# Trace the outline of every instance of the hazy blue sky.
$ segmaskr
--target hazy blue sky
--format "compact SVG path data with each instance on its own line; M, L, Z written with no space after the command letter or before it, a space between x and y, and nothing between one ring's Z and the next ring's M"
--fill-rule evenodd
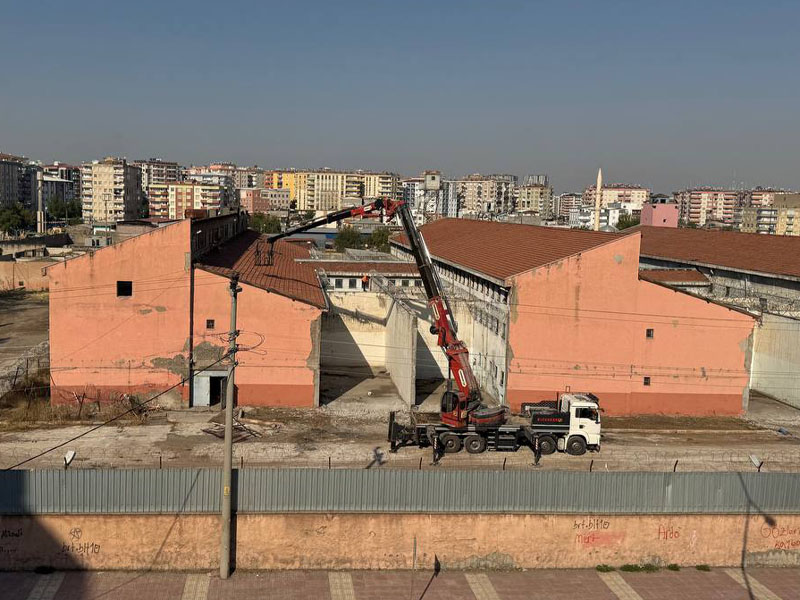
M558 191L577 190L594 181L597 166L602 165L606 181L640 182L664 193L693 183L800 186L800 3L779 1L669 2L409 2L204 2L60 2L4 2L0 20L0 45L4 66L0 89L0 150L44 160L82 161L111 154L137 158L157 156L189 164L220 160L271 167L317 167L385 169L412 175L424 168L439 168L450 176L474 172L549 173Z

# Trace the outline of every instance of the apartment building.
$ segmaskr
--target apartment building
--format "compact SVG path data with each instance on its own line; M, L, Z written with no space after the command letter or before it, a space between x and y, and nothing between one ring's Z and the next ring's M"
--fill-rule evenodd
M155 218L180 219L184 218L188 209L208 210L210 215L221 214L228 206L228 196L226 188L222 186L189 181L155 184L149 186L148 204L150 217Z
M25 158L9 154L0 153L0 207L6 207L19 202L19 184L20 174L24 166Z
M615 183L602 186L601 207L605 207L611 204L618 203L631 206L633 210L641 210L643 205L650 199L650 190L646 188L636 185ZM594 206L596 198L596 185L592 185L584 189L582 203L586 206Z
M757 233L771 235L777 235L796 236L800 235L800 193L777 193L771 200L771 205L761 206L752 206L743 208L742 213L741 231L747 233Z
M298 210L330 211L361 204L365 199L381 197L400 198L403 193L399 175L392 173L377 173L361 171L348 172L342 171L322 170L320 171L288 171L282 173L280 182L283 188L290 190L290 199L296 201Z
M560 218L569 218L571 211L576 208L580 208L582 205L582 195L577 193L564 193L557 196L557 203L558 207L557 216Z
M170 182L175 182L180 180L181 169L177 162L164 161L162 158L148 158L150 159L134 161L132 164L141 170L142 188L146 191L149 185L154 184L162 184Z
M556 217L558 212L556 204L554 201L553 190L547 183L531 183L518 188L516 209L519 211L526 212L531 212L538 215L543 219L551 219Z
M701 187L682 190L673 193L674 200L678 203L680 210L680 218L686 224L691 224L703 226L711 222L719 222L732 225L734 223L736 208L740 198L740 194L738 190L707 187Z
M44 175L57 179L70 181L71 185L67 190L67 201L80 197L81 193L81 168L80 166L63 163L56 161L54 163L43 166Z
M240 208L251 214L260 213L264 213L275 210L285 210L289 209L291 205L289 189L240 188L237 191Z
M763 206L772 206L776 196L788 193L786 190L781 190L773 188L767 188L757 187L755 188L744 192L743 205L746 206L758 207Z
M515 208L516 198L515 176L505 175L486 176L479 174L472 174L463 179L457 181L458 193L463 200L463 207L465 212L476 214L483 214L488 213L495 214L511 212Z
M114 223L118 221L135 219L139 217L142 203L141 170L123 158L108 157L102 160L83 163L81 174L83 216L84 222Z

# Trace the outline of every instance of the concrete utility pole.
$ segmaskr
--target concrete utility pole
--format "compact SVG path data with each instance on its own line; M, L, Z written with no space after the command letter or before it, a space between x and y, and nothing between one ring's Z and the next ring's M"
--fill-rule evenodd
M227 579L230 574L231 536L231 498L233 453L232 440L234 400L234 378L236 362L237 314L237 294L243 290L238 285L239 275L235 271L230 278L231 307L230 338L229 342L230 364L227 378L225 416L224 455L222 499L220 559L220 578Z

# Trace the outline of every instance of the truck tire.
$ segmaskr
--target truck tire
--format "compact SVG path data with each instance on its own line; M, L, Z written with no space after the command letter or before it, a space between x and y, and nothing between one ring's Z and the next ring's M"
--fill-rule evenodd
M444 433L440 435L439 440L443 448L445 453L456 453L460 451L462 444L461 440L456 434L450 433Z
M556 440L551 436L549 435L539 436L539 448L542 455L548 455L552 454L556 451L557 447Z
M474 434L466 437L464 441L464 446L469 454L479 454L485 451L487 443L485 438L479 435Z
M579 436L573 436L568 439L567 443L566 448L567 453L574 456L579 456L585 454L587 447L585 439Z

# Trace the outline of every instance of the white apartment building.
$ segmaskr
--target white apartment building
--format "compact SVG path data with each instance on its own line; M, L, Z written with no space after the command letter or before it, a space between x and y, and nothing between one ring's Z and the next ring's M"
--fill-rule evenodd
M165 161L160 158L151 158L144 160L133 161L133 165L141 170L142 187L145 191L150 184L161 184L179 181L182 169L177 162Z
M650 190L637 185L625 184L611 184L602 186L601 207L605 207L611 204L618 203L622 203L633 206L635 210L640 211L644 203L648 202L650 198ZM593 185L585 189L583 193L583 206L594 206L596 198L595 190L597 186Z
M212 216L228 208L228 197L225 186L188 181L156 184L152 184L149 188L148 202L150 218L181 219L185 218L187 210L208 210Z
M141 170L129 163L123 158L108 157L100 161L94 161L83 164L81 174L83 218L85 222L104 223L108 224L138 218L142 203Z
M569 210L569 228L579 228L594 229L595 211L592 207L576 207ZM625 212L617 202L608 206L601 208L599 212L599 227L617 227L621 215Z
M571 211L576 208L580 208L582 205L582 195L577 193L564 193L557 196L557 200L556 202L558 206L557 212L557 216L561 218L569 218Z

